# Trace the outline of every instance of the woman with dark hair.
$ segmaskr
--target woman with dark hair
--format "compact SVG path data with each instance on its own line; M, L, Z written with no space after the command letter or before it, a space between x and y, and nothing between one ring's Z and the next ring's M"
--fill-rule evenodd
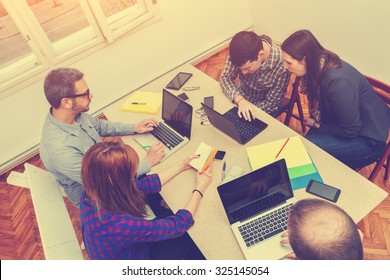
M297 76L302 76L302 91L308 95L310 117L304 121L312 129L307 133L306 138L353 169L361 168L374 162L384 153L390 126L390 110L384 102L378 97L365 77L352 66L339 58L336 54L324 48L309 30L300 30L289 36L283 43L281 47L285 68Z
M191 156L181 163L177 164L158 174L148 175L137 179L136 177L139 160L137 153L128 145L117 143L101 142L92 146L83 157L82 166L82 179L85 189L81 199L80 209L83 238L88 255L92 259L168 259L185 258L189 251L187 239L183 239L186 232L194 223L194 216L205 191L211 181L210 168L204 172L197 174L196 186L187 205L175 214L162 219L148 220L145 199L145 195L161 191L161 186L181 172L191 168L189 162L197 156Z

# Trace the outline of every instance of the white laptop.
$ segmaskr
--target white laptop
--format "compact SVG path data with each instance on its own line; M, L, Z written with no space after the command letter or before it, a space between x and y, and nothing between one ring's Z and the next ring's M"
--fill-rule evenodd
M219 186L218 192L234 234L246 259L252 260L261 259L273 260L282 258L292 251L290 245L280 245L281 234L287 230L287 219L289 210L295 201L285 161L286 160L282 159L271 164L251 172Z
M162 115L162 120L158 120L161 124L149 133L139 134L134 134L134 138L146 151L152 145L158 141L161 141L165 146L165 155L161 161L163 161L179 149L189 142L191 134L193 109L191 105L182 100L163 88Z

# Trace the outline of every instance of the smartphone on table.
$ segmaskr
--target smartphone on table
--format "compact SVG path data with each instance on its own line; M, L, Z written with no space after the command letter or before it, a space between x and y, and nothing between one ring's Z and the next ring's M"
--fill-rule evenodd
M168 89L178 90L190 79L193 74L192 73L180 72L168 83L169 84L165 87Z
M224 151L218 150L214 157L215 160L219 160L220 161L224 159L226 152Z
M189 100L189 98L186 93L182 92L184 93L179 94L178 97L183 100L185 101Z
M337 202L341 192L341 190L336 188L314 180L311 180L308 185L306 189L307 192L333 202Z
M203 103L210 108L212 108L213 110L214 106L214 97L212 96L207 96L209 97L204 97L204 101Z

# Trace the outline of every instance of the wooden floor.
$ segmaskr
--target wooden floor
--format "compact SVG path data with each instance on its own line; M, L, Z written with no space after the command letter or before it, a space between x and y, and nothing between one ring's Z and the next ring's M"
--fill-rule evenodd
M9 173L10 172L0 175L0 260L23 260L44 259L44 256L29 190L21 187L11 186L6 183L6 179ZM364 232L364 238L363 242L365 259L385 259L390 260L390 197L388 197L359 223L359 228ZM196 67L218 81L221 76L227 54L226 49L197 64ZM65 198L67 207L79 240L81 242L79 210L75 207ZM374 183L390 193L390 181L385 182L383 179L383 169ZM40 160L39 155L37 155L28 160L29 163L44 168ZM289 126L302 135L300 125L296 120L292 119ZM363 177L368 177L372 167L372 165L360 171ZM307 114L307 102L302 96L302 101L305 113ZM13 170L23 172L23 163ZM284 115L278 118L283 121ZM110 140L118 140L118 138L110 138ZM84 256L87 260L87 256L84 250Z

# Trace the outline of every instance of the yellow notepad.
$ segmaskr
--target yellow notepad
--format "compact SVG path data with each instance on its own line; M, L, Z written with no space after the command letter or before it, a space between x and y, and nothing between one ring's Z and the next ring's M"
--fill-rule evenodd
M295 190L306 187L309 181L312 179L322 182L322 179L310 157L299 135L294 137L286 138L250 147L247 148L248 159L252 169L253 170L257 169L283 158L286 160L286 163L293 190Z
M298 167L313 164L299 136L293 136L295 137L290 137L288 142L286 143L287 138L281 139L263 144L250 147L247 148L247 152L249 161L253 170L257 169L273 162L282 158L286 158L286 163L288 168Z
M123 111L134 112L153 114L156 114L161 107L162 103L162 92L149 92L139 91L135 91L130 94L129 99L119 109Z
M201 142L198 147L195 153L201 155L197 158L193 159L190 163L190 165L201 173L209 167L217 151L216 149L202 142Z

